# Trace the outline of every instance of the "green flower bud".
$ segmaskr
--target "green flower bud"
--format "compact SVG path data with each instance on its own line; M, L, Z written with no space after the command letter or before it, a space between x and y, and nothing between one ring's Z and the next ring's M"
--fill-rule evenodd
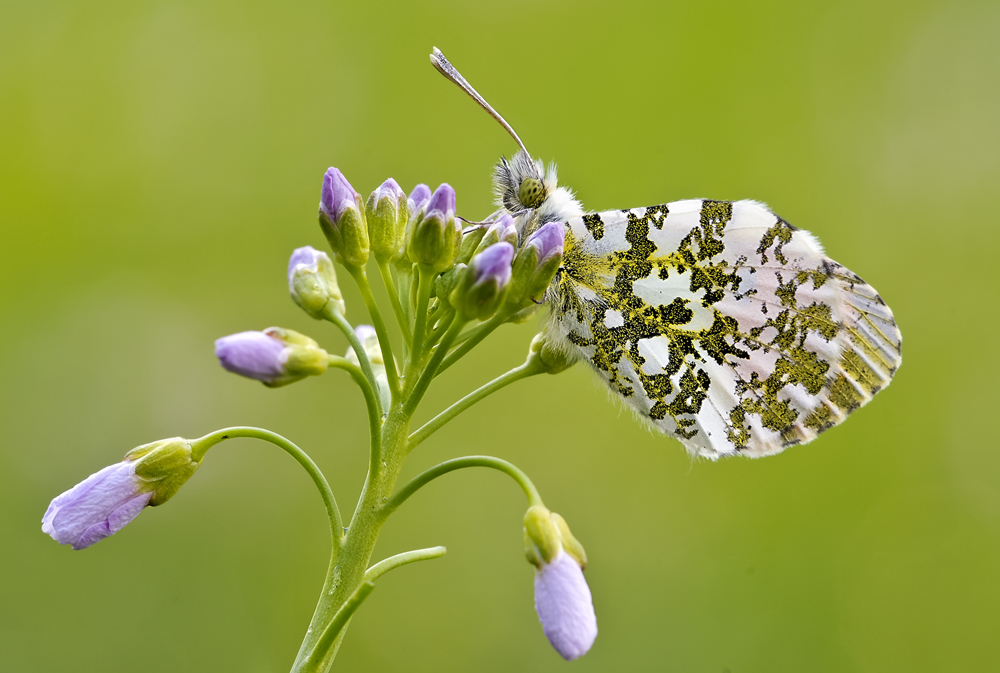
M472 258L477 251L478 247L484 236L487 230L486 225L477 225L463 230L462 240L456 262L460 264L467 264Z
M347 266L363 267L367 262L369 255L369 238L360 195L354 189L338 169L330 167L324 176L319 209L319 223L335 254L337 261Z
M312 375L319 375L325 372L329 363L329 356L327 352L318 346L317 342L307 336L292 330L278 327L272 327L264 330L264 334L283 343L286 347L285 364L284 369L288 380L273 384L279 386Z
M388 409L391 403L391 392L389 385L386 367L376 332L373 326L367 325L359 325L354 330L371 364L382 403L383 409ZM345 354L345 358L356 366L360 366L360 360L352 345Z
M406 195L393 179L389 178L370 195L365 208L371 251L379 262L391 261L402 255L402 246L409 215Z
M294 251L289 261L288 272L289 289L293 300L311 316L320 320L329 309L344 315L346 309L332 262L326 254L309 246L305 246Z
M489 226L475 251L475 255L481 252L487 248L499 242L506 242L517 248L518 242L518 236L516 227L513 220L509 214L504 213L495 221Z
M168 501L194 473L201 463L192 458L191 442L179 437L161 440L137 447L126 454L125 460L134 462L135 475L144 481L155 485L152 496L148 502L148 506L157 506Z
M536 335L532 340L529 347L528 362L533 361L547 373L552 374L558 374L572 366L580 357L565 348L553 344L549 334L544 329L543 332Z

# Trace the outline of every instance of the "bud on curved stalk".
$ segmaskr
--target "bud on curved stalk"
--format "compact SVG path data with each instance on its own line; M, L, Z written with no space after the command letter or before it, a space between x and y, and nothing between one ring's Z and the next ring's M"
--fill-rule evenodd
M70 544L74 550L84 549L117 532L130 522L147 506L155 506L165 503L193 475L201 462L193 459L190 441L180 438L172 438L137 447L127 454L122 462L106 467L52 500L42 520L42 530L61 544Z
M371 252L379 262L389 262L400 254L409 217L408 198L395 180L389 178L370 195L365 208Z
M597 636L597 625L590 591L582 572L586 564L586 556L582 546L573 536L563 518L542 506L532 506L524 516L524 527L526 554L529 561L536 566L535 587L535 606L546 637L564 659L573 660L587 653Z
M406 254L412 262L431 268L436 273L441 273L453 265L461 243L462 231L455 217L455 191L447 184L441 184L423 207L424 212L419 211L409 222L406 233Z
M319 207L319 223L338 261L347 266L363 267L367 262L369 254L369 241L361 197L337 168L330 167L324 176Z
M577 362L580 356L576 353L570 351L553 342L546 330L534 336L529 347L528 361L539 367L543 371L550 374L558 374L567 369Z
M483 320L493 315L502 303L505 291L511 280L511 265L514 255L514 247L507 242L499 242L473 257L468 267L458 280L449 297L450 304L467 320Z
M375 377L379 395L381 399L383 409L389 409L391 402L391 391L389 385L386 367L376 332L373 326L367 325L358 325L354 331L362 345L369 360ZM356 366L360 366L360 360L353 347L349 347L344 357Z
M294 250L289 260L288 273L289 290L294 301L311 316L317 319L323 318L325 312L331 309L343 315L346 308L338 283L334 266L328 255L309 246Z
M217 339L215 343L215 353L221 364L228 371L260 381L270 387L283 386L311 375L319 375L327 370L329 355L312 339L292 330L272 327L262 332L250 331L235 334Z
M545 224L529 236L524 245L518 253L513 265L513 278L508 298L509 303L519 306L527 306L531 303L539 304L544 300L547 289L559 268L562 262L565 234L564 224L557 222L550 222Z
M490 225L475 251L477 254L489 247L499 242L506 242L517 248L518 240L518 233L512 217L508 214L504 213L495 221Z

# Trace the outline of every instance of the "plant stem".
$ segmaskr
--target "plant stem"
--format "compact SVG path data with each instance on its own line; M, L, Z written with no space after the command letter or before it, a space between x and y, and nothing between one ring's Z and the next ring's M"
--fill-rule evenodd
M441 463L427 470L411 480L386 502L382 509L382 516L387 517L418 490L431 481L443 475L456 470L472 467L485 467L500 471L512 477L523 490L529 501L529 507L544 504L534 485L524 472L508 461L489 456L466 456Z
M329 310L325 313L325 317L332 322L344 333L355 352L359 360L360 366L373 390L377 390L377 382L370 361L364 348L349 322L338 312L333 310ZM376 394L375 399L379 417L382 417L384 413L379 396Z
M512 315L504 305L500 311L489 320L473 329L464 342L445 358L441 365L436 373L438 375L447 369L470 351L498 327L506 322Z
M444 546L437 546L431 548L421 549L400 553L385 559L373 565L366 571L365 580L371 582L386 573L397 568L414 562L438 558L444 555L447 551Z
M413 335L413 352L411 357L413 361L418 362L422 359L424 352L424 332L427 319L428 307L433 281L436 275L431 267L417 266L419 274L418 278L417 295L415 310L415 323Z
M409 415L413 413L434 377L441 362L454 340L463 328L465 321L456 316L439 344L434 351L427 365L420 374L418 379L404 402L403 411Z
M389 337L382 316L370 287L365 269L361 267L347 267L358 286L371 318L379 343L387 373L388 383L394 397L399 394L399 379Z
M309 474L320 493L327 511L330 524L334 559L337 555L343 539L343 526L340 512L334 494L321 470L305 452L291 441L271 431L253 427L239 426L219 430L192 441L193 459L200 461L209 448L225 440L242 437L259 439L272 443L290 454Z
M376 262L387 293L398 325L403 337L404 342L408 347L412 342L412 336L410 329L409 322L403 309L392 273L391 267L385 262Z
M381 451L381 418L378 394L372 388L361 369L345 358L339 356L329 355L329 367L341 369L349 373L362 390L365 399L369 420L370 444L370 456L369 471L376 471Z
M440 428L467 409L491 394L510 384L520 380L540 373L544 371L538 364L537 360L531 360L509 371L470 393L440 413L417 430L409 437L409 449L411 450Z

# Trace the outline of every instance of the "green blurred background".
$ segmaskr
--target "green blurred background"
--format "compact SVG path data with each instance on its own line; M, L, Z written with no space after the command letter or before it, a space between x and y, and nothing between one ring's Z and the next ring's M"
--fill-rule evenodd
M614 403L585 367L519 384L465 415L414 452L403 476L462 453L495 453L522 466L587 547L601 635L577 671L982 671L1000 661L1000 454L992 418L1000 401L995 258L1000 239L995 203L1000 176L1000 8L995 2L477 2L76 2L5 0L0 4L0 535L0 671L282 671L290 667L322 582L328 552L323 508L306 475L279 450L246 439L223 444L169 506L147 512L122 533L83 553L60 547L38 530L48 500L141 442L236 424L264 425L297 441L324 466L345 511L351 511L367 466L363 404L347 378L335 374L274 391L221 371L211 345L217 336L277 324L309 332L335 353L347 347L342 337L301 313L288 298L283 274L292 247L324 244L315 217L322 172L336 164L364 194L390 174L403 184L451 182L464 216L489 213L491 163L515 147L501 129L427 64L431 46L439 46L514 125L534 154L560 161L560 176L590 209L629 207L691 197L763 199L788 220L819 235L832 256L872 283L893 307L905 337L905 363L892 386L847 423L808 446L760 461L692 462L677 442L647 433ZM568 670L543 637L532 606L532 568L523 560L520 521L526 503L512 482L491 471L465 471L440 480L417 496L386 525L376 556L444 543L448 556L388 574L352 623L337 670L492 671ZM521 361L536 323L502 330L433 387L422 417ZM347 281L349 319L364 322L361 302Z

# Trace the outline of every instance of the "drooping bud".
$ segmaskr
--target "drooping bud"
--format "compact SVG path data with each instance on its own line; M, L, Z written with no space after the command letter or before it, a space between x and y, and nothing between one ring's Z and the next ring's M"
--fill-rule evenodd
M475 253L481 252L492 245L502 241L509 243L517 249L518 237L517 230L512 217L508 214L504 213L495 221L490 225L480 242Z
M537 304L543 301L548 287L562 262L565 234L564 224L557 222L548 222L530 235L519 252L513 264L513 279L507 301L518 306L526 306L533 302Z
M369 255L369 241L361 197L338 169L330 167L324 176L319 209L319 220L321 227L335 254L337 261L349 266L363 267L366 263Z
M190 478L199 466L199 461L193 460L190 441L180 438L172 438L137 447L128 453L123 461L105 468L53 499L42 520L42 530L61 544L71 544L74 550L83 549L117 532L134 519L147 505L154 506L164 503Z
M473 257L468 267L458 280L449 297L450 304L467 320L485 319L493 315L503 301L504 293L511 280L511 265L514 254L513 246L505 242L499 242Z
M383 409L388 409L391 403L391 392L388 381L386 366L376 332L373 326L367 325L359 325L354 330L371 364L382 403ZM353 347L349 347L345 355L345 359L360 367L360 360Z
M406 227L409 217L408 199L394 179L390 178L372 192L366 204L366 217L371 251L380 262L390 261L398 256L401 252Z
M309 246L305 246L294 251L290 258L288 268L288 278L290 294L295 302L312 317L321 319L327 311L332 310L342 315L347 311L338 283L334 266L328 255Z
M579 359L579 355L567 348L559 346L558 342L554 343L548 331L544 330L532 339L529 347L528 362L535 364L548 374L558 374L572 366Z
M406 254L412 262L431 268L437 273L441 273L453 265L460 246L462 233L461 228L455 217L455 191L447 184L441 184L420 212L411 218L406 231Z
M313 339L294 331L272 326L263 332L249 331L231 335L215 340L215 351L221 365L229 371L258 380L270 387L283 386L311 375L320 375L328 368L329 356Z
M590 591L582 572L586 565L586 555L583 548L570 531L564 519L543 506L530 507L524 518L525 551L529 562L536 566L535 585L535 606L545 634L555 649L567 660L576 659L588 652L597 635L597 625Z

